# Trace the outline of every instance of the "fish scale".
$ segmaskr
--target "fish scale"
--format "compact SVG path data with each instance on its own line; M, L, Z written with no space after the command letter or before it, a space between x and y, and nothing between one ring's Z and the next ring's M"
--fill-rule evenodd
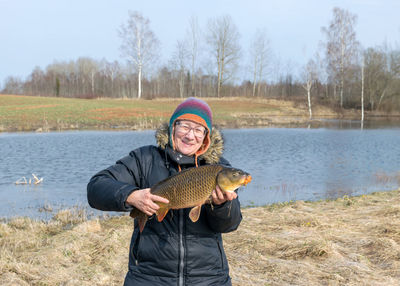
M156 184L151 190L151 193L166 198L171 202L169 204L173 209L178 208L183 208L192 206L197 203L198 204L206 201L216 186L216 178L218 173L223 169L223 165L208 165L197 168L193 168L185 170L177 174L180 176L173 176Z
M201 207L209 198L218 185L222 192L231 192L241 186L246 184L251 181L251 176L247 173L237 169L220 165L206 165L204 166L187 169L163 180L153 186L150 191L153 194L168 199L169 204L154 202L160 206L156 213L158 221L162 221L170 209L179 209L193 207L189 213L189 217L193 222L197 221L200 215ZM140 230L142 232L147 220L147 215L135 208L130 213L131 217L138 219Z

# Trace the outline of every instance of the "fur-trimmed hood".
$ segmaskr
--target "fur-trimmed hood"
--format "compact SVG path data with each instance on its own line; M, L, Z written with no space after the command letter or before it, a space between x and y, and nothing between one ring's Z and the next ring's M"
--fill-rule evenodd
M222 133L213 125L212 132L210 138L210 145L207 151L203 154L199 156L199 160L203 159L209 164L217 164L222 156L224 147ZM169 130L168 132L169 127L168 123L164 123L157 129L155 135L157 144L161 149L165 149L169 142Z

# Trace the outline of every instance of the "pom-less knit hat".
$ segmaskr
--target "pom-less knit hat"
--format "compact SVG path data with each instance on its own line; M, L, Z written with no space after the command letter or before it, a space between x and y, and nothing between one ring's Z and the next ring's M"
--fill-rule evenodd
M210 144L210 135L212 131L212 112L208 104L203 100L192 97L190 97L177 106L175 110L170 119L169 125L170 139L170 145L174 148L173 141L173 130L176 120L189 120L202 125L207 129L207 133L204 139L203 144L200 148L196 153L196 157L206 152Z

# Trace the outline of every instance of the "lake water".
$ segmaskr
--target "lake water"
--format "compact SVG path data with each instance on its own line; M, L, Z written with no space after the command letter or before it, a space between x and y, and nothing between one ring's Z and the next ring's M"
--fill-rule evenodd
M308 129L267 128L263 129L229 129L223 131L225 142L225 157L235 166L251 173L253 181L238 193L242 205L260 205L293 200L314 200L369 193L375 191L398 189L400 184L400 128L359 130L351 129ZM45 133L0 133L0 217L4 218L22 215L41 218L50 218L57 210L74 206L87 207L86 194L86 185L91 176L100 170L107 167L134 149L143 145L154 144L154 131L81 131L77 132ZM24 176L28 179L32 177L32 173L45 180L39 185L14 185L16 181ZM51 207L52 212L38 211ZM89 214L99 214L90 209Z

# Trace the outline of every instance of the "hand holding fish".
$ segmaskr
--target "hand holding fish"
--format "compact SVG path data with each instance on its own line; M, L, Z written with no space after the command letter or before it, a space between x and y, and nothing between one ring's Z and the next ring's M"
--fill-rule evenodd
M212 193L212 201L214 205L218 205L222 204L227 201L232 201L232 200L237 198L237 194L234 192L222 192L219 186L217 185L215 189Z
M150 216L156 213L156 212L160 207L156 202L167 204L169 203L168 199L155 195L150 192L151 188L147 188L145 189L137 190L131 193L128 197L126 201L126 203L127 203L135 207L147 215Z

